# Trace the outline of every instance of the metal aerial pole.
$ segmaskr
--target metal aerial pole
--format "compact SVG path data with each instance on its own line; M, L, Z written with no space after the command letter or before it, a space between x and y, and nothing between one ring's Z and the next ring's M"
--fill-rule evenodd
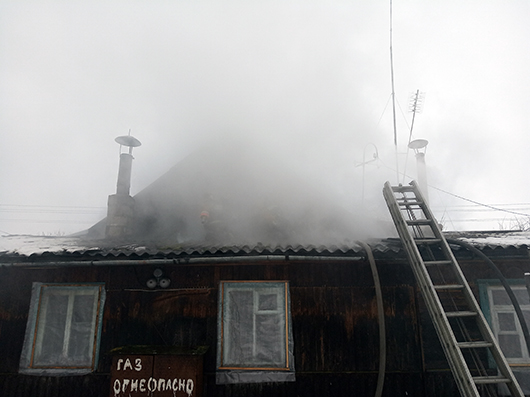
M398 152L397 130L396 121L395 94L394 83L394 73L393 60L392 27L392 0L390 0L390 56L391 78L391 92L393 112L393 127L394 139L395 153L396 169L397 183L399 183L399 175Z
M419 89L417 89L415 94L413 94L411 99L409 109L412 113L412 120L409 133L408 146L410 150L410 144L412 140L412 136L416 114L421 113L424 97L424 93L420 93ZM406 156L403 174L402 182L404 185L406 175L408 160L408 155L409 151L407 149L407 154Z
M413 113L409 136L409 144L411 141L416 112L421 112L421 107L423 98L420 94L419 88L411 99L410 107L410 111Z

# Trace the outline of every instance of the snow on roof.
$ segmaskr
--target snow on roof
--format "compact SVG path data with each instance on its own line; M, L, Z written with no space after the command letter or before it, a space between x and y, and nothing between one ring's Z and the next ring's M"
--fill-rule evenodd
M157 254L170 255L223 255L228 252L259 253L263 251L290 252L344 253L348 251L357 252L362 249L354 242L347 246L323 245L272 246L250 245L211 246L203 243L174 247L159 247L155 244L118 244L112 245L111 241L91 240L74 236L43 236L21 235L0 235L0 256L10 257L19 255L27 257L49 253L57 255L83 254L107 256L126 255L152 255ZM490 232L445 232L446 237L464 241L480 249L486 248L506 248L513 247L517 248L530 247L530 232L503 232L494 231ZM399 251L399 244L396 246L397 239L371 239L369 243L374 251L380 252Z
M458 232L446 233L446 237L449 237L458 239L468 243L478 248L485 248L483 247L496 248L500 247L503 248L511 247L520 248L525 246L530 248L530 232L528 231L523 232L519 231L510 232L502 231L488 231L486 232Z
M78 237L64 236L43 236L21 235L2 235L0 238L0 254L15 255L17 254L25 256L36 255L46 252L58 253L63 252L85 251L92 248L87 247L87 241L81 241Z

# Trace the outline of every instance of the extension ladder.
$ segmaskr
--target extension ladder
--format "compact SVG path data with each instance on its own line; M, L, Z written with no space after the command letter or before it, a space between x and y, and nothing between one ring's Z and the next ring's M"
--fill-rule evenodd
M411 181L410 186L392 186L386 181L383 191L386 202L434 325L455 380L463 397L480 396L478 389L486 391L488 385L506 384L511 396L523 397L524 395L477 302L461 269L415 181ZM487 371L483 364L490 359L495 361L497 369L493 375L491 370Z

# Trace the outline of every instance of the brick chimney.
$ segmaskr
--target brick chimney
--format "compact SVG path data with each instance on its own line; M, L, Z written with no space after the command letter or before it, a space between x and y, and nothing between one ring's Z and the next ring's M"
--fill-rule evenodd
M132 230L132 224L134 216L134 207L135 203L134 198L130 196L130 187L133 157L132 152L133 147L141 146L141 142L135 138L131 136L129 131L129 135L117 137L115 141L120 144L120 159L116 194L109 195L108 202L106 233L106 238L121 238L131 234ZM129 147L128 153L121 153L122 146Z

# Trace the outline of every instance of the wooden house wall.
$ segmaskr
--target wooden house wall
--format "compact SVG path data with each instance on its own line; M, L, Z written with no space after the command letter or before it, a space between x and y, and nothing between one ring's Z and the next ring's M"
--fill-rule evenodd
M164 271L171 279L170 290L148 290L144 285L156 267L147 265L127 266L48 267L28 268L2 267L0 274L0 396L107 396L110 388L110 349L126 345L172 345L193 346L206 345L210 347L204 358L205 396L326 396L371 395L375 392L379 359L379 343L376 299L370 268L366 262L287 262L278 262L163 266ZM286 280L290 282L291 306L295 356L296 382L265 384L215 385L217 333L218 287L220 280ZM18 374L18 365L23 342L31 294L31 283L36 282L104 282L107 290L100 350L100 358L96 372L87 376L43 377ZM412 274L406 262L378 262L384 300L387 348L387 362L384 395L436 396L452 396L457 394L453 380L422 301L418 296ZM472 263L473 278L491 278L488 269ZM509 261L502 266L516 273L529 262L522 259L517 265Z

